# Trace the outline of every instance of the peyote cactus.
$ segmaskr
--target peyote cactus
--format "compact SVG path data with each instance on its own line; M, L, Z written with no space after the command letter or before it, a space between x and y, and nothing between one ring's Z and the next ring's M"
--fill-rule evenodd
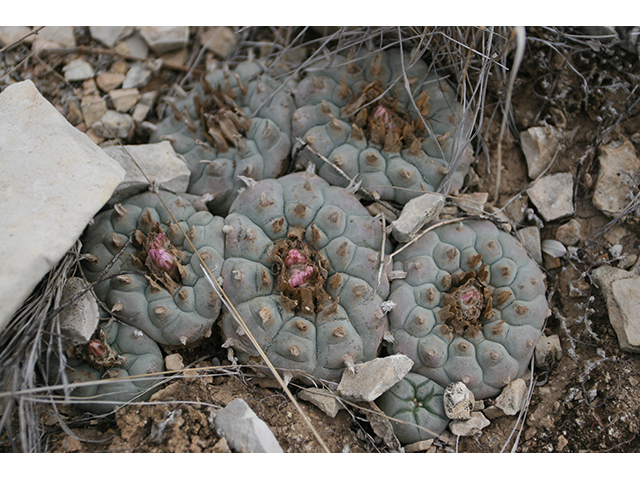
M93 282L113 258L124 247L124 251L109 270L108 279L97 284L94 289L99 299L125 322L142 331L158 343L168 345L184 345L191 344L209 335L220 310L220 301L205 278L198 258L156 194L148 192L133 197L96 216L94 223L86 231L83 239L85 259L83 266L87 279ZM196 211L192 205L181 197L165 192L160 192L163 200L215 276L220 274L223 261L224 241L222 232L223 220L205 211ZM132 241L125 247L130 236Z
M472 160L472 153L469 147L454 153L454 131L463 132L469 128L469 121L463 115L454 91L445 80L439 80L421 59L412 63L409 55L402 56L399 50L388 50L356 59L340 57L333 58L333 65L321 65L312 69L310 75L300 82L293 93L297 109L293 114L292 135L300 138L316 152L333 163L327 163L308 149L298 147L297 157L303 162L315 162L320 175L332 184L346 186L349 181L333 167L338 166L350 179L358 177L364 187L376 197L402 204L426 191L437 191L451 168L449 189L453 191L461 187ZM411 94L406 90L402 66L406 67L406 81L410 86ZM455 165L451 163L455 155Z
M431 379L444 387L455 381L463 381L478 400L498 394L505 385L522 375L527 367L549 311L546 299L544 278L541 270L514 238L488 221L461 222L440 227L428 232L394 257L394 270L405 270L407 278L392 281L390 299L398 305L389 313L390 329L395 338L394 353L404 353L414 361L414 371Z
M293 103L285 85L263 73L260 64L252 59L238 65L233 72L225 67L209 73L198 87L183 98L170 103L173 113L159 123L149 141L170 140L176 152L183 155L191 172L191 176L188 193L202 196L208 194L214 198L206 204L214 214L225 215L242 184L237 177L241 175L257 180L277 177L285 172L291 148L290 126Z
M421 375L410 372L402 379L375 401L384 413L392 418L391 422L396 436L401 443L407 444L434 438L439 435L445 430L449 423L444 410L443 399L444 390L440 385Z
M225 260L222 273L223 288L261 347L275 366L293 371L300 371L328 380L338 380L345 366L375 358L388 324L383 304L389 292L386 272L380 272L380 260L384 234L381 223L370 215L352 194L340 187L332 186L312 172L299 172L277 179L270 179L250 184L236 199L225 222ZM243 330L231 315L226 314L221 322L226 346L232 346L243 361L256 360L258 353Z
M97 329L97 335L86 344L77 346L71 349L71 355L67 364L66 375L72 386L71 397L80 400L76 402L80 407L96 414L110 413L114 408L131 400L146 401L151 395L159 377L148 375L164 371L164 366L162 354L157 344L141 331L133 327L115 322L105 323ZM108 378L109 382L85 385L84 383ZM73 384L84 384L78 387ZM139 378L131 378L136 376L144 376ZM52 372L58 371L52 368Z

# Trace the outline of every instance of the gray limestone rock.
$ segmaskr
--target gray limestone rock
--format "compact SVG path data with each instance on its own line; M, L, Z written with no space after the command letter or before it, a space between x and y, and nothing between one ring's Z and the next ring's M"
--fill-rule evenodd
M505 386L501 394L496 399L495 405L503 411L507 415L516 415L523 407L526 400L528 388L525 382L522 378L518 378Z
M640 176L640 159L636 156L634 147L630 140L626 139L620 142L613 142L598 149L599 156L600 170L597 178L593 195L593 204L604 213L612 217L618 216L632 202L632 187Z
M579 220L575 218L557 228L556 235L556 239L566 246L571 246L575 245L580 241L581 237L581 224Z
M535 366L541 368L550 368L562 358L562 349L558 334L547 336L543 333L537 343L535 349Z
M346 368L337 389L338 393L343 397L348 400L357 402L362 401L368 402L373 401L398 382L410 371L413 365L413 361L407 356L400 354L396 354L388 357L378 358L372 360L364 363L355 365L353 373L350 369Z
M39 92L30 80L8 86L0 95L0 263L3 267L0 271L0 331L43 276L53 267L74 244L89 222L108 200L116 187L124 177L125 171L85 135L70 124Z
M613 297L617 304L621 315L622 324L621 326L628 343L626 347L627 351L636 351L640 350L640 316L637 315L640 310L640 277L619 279L612 282L611 286Z
M559 174L547 175L537 180L527 191L529 198L545 221L550 222L574 213L573 196L573 188L574 182L572 173L557 173Z
M63 71L65 78L68 82L81 81L91 78L95 77L95 72L93 68L90 63L85 60L81 59L76 59L71 61L63 67L62 71Z
M139 28L139 33L153 52L159 55L164 53L184 47L187 43L189 38L189 27L185 26L144 26Z
M562 132L554 127L548 125L532 127L525 131L520 133L520 138L523 152L527 162L528 174L531 179L537 178L550 164L562 138Z
M469 420L452 420L449 425L449 429L454 435L461 436L469 436L477 434L491 423L489 421L481 412L473 412Z
M74 346L88 342L96 329L99 321L99 311L97 302L91 290L88 291L60 312L60 328L65 339L70 346ZM85 289L90 284L80 277L73 277L68 279L65 284L60 302L61 306L66 304Z
M92 124L92 128L96 133L102 137L111 139L116 138L127 138L134 126L133 118L129 114L121 113L111 110L107 110L100 118L99 120Z
M122 84L123 89L137 88L141 88L147 85L152 75L152 71L145 66L139 63L134 63L127 72L124 80Z
M343 407L339 400L329 391L327 389L317 388L307 388L298 392L298 398L305 401L312 403L325 413L333 419Z
M404 207L399 218L391 223L392 233L395 239L400 242L407 242L414 238L423 226L438 216L444 206L445 202L443 195L430 193L426 193L409 201Z
M475 398L473 394L463 382L453 382L445 389L443 397L444 410L447 417L453 420L466 420L470 419L475 405Z
M133 33L135 27L129 26L89 26L89 30L92 38L100 42L110 48L114 47L118 42Z
M229 446L237 452L256 453L284 453L273 433L265 422L257 416L243 399L235 399L224 408L216 413L214 420L216 435L225 438Z
M536 226L531 226L520 229L518 232L522 243L529 253L538 264L542 264L541 242L540 235L540 229Z
M149 183L134 161L140 166L150 180L160 187L175 193L185 193L188 186L190 175L190 171L186 164L175 152L169 141L164 141L154 144L121 146L117 145L107 146L103 148L106 153L120 164L126 172L125 178L117 188L108 203L112 205L138 193L141 193L149 188Z
M613 292L613 283L620 280L640 278L628 271L607 265L603 265L593 270L592 274L601 289L606 301L609 318L611 324L617 335L620 348L625 351L635 353L640 353L640 344L634 344L628 336L623 313ZM623 285L618 288L618 296L622 295L626 285Z

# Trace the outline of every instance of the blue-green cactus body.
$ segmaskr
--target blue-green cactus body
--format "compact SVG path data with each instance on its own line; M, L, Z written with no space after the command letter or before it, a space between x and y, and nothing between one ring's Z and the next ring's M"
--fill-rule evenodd
M204 77L210 88L197 87L184 98L175 100L174 104L176 113L159 122L149 141L154 142L169 138L175 151L183 156L191 172L188 193L198 195L212 194L213 198L207 205L214 214L225 215L242 185L238 175L255 179L274 178L285 172L291 148L290 132L293 104L289 92L290 87L262 73L262 68L255 60L240 63L233 71L218 69ZM198 109L194 100L196 96L203 106ZM217 133L210 133L211 124ZM212 101L213 96L218 103Z
M399 441L404 444L409 444L434 438L441 434L450 423L444 411L443 398L444 388L431 380L416 373L410 372L405 377L377 399L376 403L385 414L390 417L394 432Z
M261 347L276 367L305 372L329 380L338 380L346 364L371 360L377 356L382 338L387 329L387 319L380 306L389 293L386 272L379 276L383 233L381 223L372 217L353 195L339 187L330 186L315 174L302 172L288 175L279 179L264 180L246 188L235 201L226 220L226 258L222 272L223 288ZM258 360L259 354L244 331L228 313L223 319L222 326L227 345L233 346L242 360Z
M437 191L451 168L449 189L453 191L460 188L472 160L470 149L459 148L456 154L455 165L451 163L454 155L454 138L470 128L468 119L463 117L453 89L446 81L438 79L422 60L412 61L408 55L403 56L397 50L388 50L382 53L351 60L338 56L332 59L330 66L324 63L309 70L307 77L300 82L293 93L297 109L293 115L292 135L302 139L314 152L298 146L297 158L303 162L314 162L320 175L332 184L346 186L349 182L335 167L339 167L349 178L361 180L363 187L382 199L395 201L402 204L426 191ZM405 69L411 94L406 90L403 65ZM316 154L324 156L328 163Z
M82 253L88 255L82 266L89 281L95 281L132 236L131 241L109 269L106 279L98 283L94 289L99 299L123 321L142 331L158 343L168 345L185 345L192 344L210 334L212 326L220 312L220 301L205 277L198 258L180 230L156 194L149 192L135 196L96 216L94 223L84 232ZM223 220L205 211L196 211L190 203L181 197L161 191L162 198L215 277L221 273L224 251ZM169 287L152 275L148 265L144 264L144 247L136 239L141 234L149 236L156 223L182 257L180 272L172 282L167 280Z
M406 279L392 281L390 298L398 305L389 314L391 330L396 340L392 351L406 354L414 361L414 371L431 379L445 387L451 382L463 381L478 400L498 394L505 385L522 375L527 368L549 312L547 303L543 273L521 245L510 235L487 221L466 221L439 227L427 233L394 257L394 269L407 271Z

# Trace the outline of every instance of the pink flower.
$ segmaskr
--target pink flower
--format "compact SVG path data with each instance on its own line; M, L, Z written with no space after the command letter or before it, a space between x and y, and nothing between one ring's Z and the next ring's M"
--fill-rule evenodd
M175 263L173 255L163 248L149 248L148 255L152 262L159 268L165 271L170 272L174 267ZM156 243L157 238L152 244L152 245Z
M285 267L290 267L294 265L306 263L307 259L303 254L296 249L291 249L288 253L285 262Z
M155 238L149 245L149 249L165 249L168 245L170 243L164 233L159 233Z
M308 280L313 274L313 266L308 265L303 269L293 268L291 271L291 276L289 280L289 285L293 288L300 286L305 286Z
M87 345L89 352L94 356L98 358L102 358L107 355L108 351L107 347L99 340L93 338Z
M376 118L380 118L382 121L384 125L386 130L390 130L393 126L391 122L391 118L389 114L389 112L384 106L380 105L379 105L375 111L374 113L374 117Z

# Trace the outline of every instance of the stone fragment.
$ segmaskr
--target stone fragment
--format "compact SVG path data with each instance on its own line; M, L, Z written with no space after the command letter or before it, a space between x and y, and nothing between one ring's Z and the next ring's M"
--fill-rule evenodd
M598 148L600 171L597 178L593 195L593 202L595 206L608 216L615 217L619 216L631 202L633 198L632 188L636 185L640 176L640 159L636 156L634 147L630 140L626 138L619 142L613 142Z
M307 388L298 392L298 398L305 401L311 402L331 418L335 418L337 414L343 407L339 400L329 391L327 389L317 388Z
M0 26L0 47L3 47L11 45L17 42L30 33L31 33L32 29L28 27L24 26ZM30 44L33 40L33 36L25 38L24 42Z
M216 413L214 420L216 435L225 438L229 446L237 452L256 453L284 453L273 433L265 422L254 413L243 399L235 399L224 408Z
M453 382L448 385L444 392L443 398L444 406L444 410L447 417L453 420L467 420L471 418L471 414L474 409L475 402L475 398L473 394L463 382Z
M96 77L96 81L97 85L103 92L108 93L116 89L121 86L124 80L125 75L121 73L111 72L106 72L101 74Z
M522 244L532 257L538 264L542 264L542 255L541 248L540 229L536 226L531 226L517 230Z
M131 156L149 178L159 187L177 193L184 193L188 187L190 172L186 164L175 152L169 140L153 144L121 146L117 145L107 146L103 149L108 155L119 163L126 172L125 178L115 190L108 204L112 205L138 193L148 190L149 186L147 180L131 158Z
M0 331L4 328L12 316L40 280L64 255L74 244L88 223L107 201L116 187L124 177L124 170L85 135L69 124L56 108L43 97L31 81L24 81L8 86L0 95L0 228Z
M99 312L97 302L90 289L86 293L62 310L59 315L61 331L67 344L71 346L87 343L91 338L98 325L99 319ZM67 280L64 286L60 302L61 307L69 302L89 286L88 282L79 277L72 277Z
M451 199L452 202L460 208L463 212L475 215L480 214L484 212L484 207L488 199L488 193L484 192L476 192L478 193L466 194L461 194Z
M552 126L547 125L532 127L525 131L520 133L521 145L527 162L528 172L528 176L532 179L537 178L551 163L562 138L562 132Z
M186 48L181 49L177 50L163 54L160 58L163 65L172 68L181 68L185 67L187 61L188 53Z
M110 91L110 97L117 112L127 112L133 108L141 97L140 91L136 88L129 89L118 89Z
M166 370L172 372L183 370L185 366L184 365L183 357L178 353L174 353L166 356L164 360Z
M408 373L413 365L413 361L407 356L400 354L396 354L388 357L378 358L372 360L361 364L356 364L353 373L349 368L345 369L337 389L338 393L347 400L358 402L363 401L369 402L373 401L398 382Z
M409 201L404 207L399 218L391 223L392 233L395 239L399 242L408 242L418 233L423 226L438 216L444 206L445 202L444 197L438 194L426 193Z
M80 106L86 126L91 126L101 118L108 110L106 102L100 95L94 95L92 94L83 96Z
M129 35L134 31L134 27L130 26L89 26L89 30L92 38L98 41L107 47L112 48L121 40Z
M545 239L541 244L541 251L553 258L560 258L566 255L567 251L566 247L562 243L552 239Z
M449 425L449 428L452 433L457 436L470 436L475 435L490 424L489 420L480 412L473 412L469 420L452 420Z
M521 410L525 403L527 396L528 388L525 381L521 378L518 378L505 386L501 394L496 399L495 406L499 408L507 415L511 416L516 414Z
M640 353L640 345L633 345L627 335L624 318L617 301L613 294L613 290L612 286L615 281L623 279L634 279L639 277L628 271L607 265L603 265L591 271L592 275L601 290L606 301L609 320L617 335L620 348L625 351L635 353Z
M80 103L75 99L71 99L68 105L68 109L66 118L71 124L75 126L83 122L84 120L80 106Z
M236 43L235 34L231 28L224 26L215 26L204 29L200 37L200 43L205 49L210 51L222 58L226 58L231 48Z
M534 353L535 359L535 364L536 368L549 369L553 367L562 357L562 349L559 337L557 334L547 336L543 333L537 342Z
M528 209L528 200L526 195L519 195L505 206L504 210L511 221L516 224L521 224L525 222L527 209Z
M527 191L529 198L545 221L550 222L574 213L573 196L573 175L569 173L557 173L559 174L547 175L537 180Z
M97 121L92 124L92 128L96 133L102 137L111 139L116 138L127 138L135 125L131 116L127 114L118 112L111 110L107 110L103 116Z
M187 44L189 36L189 27L185 26L144 26L139 28L139 33L153 52L159 55L167 52L185 47Z
M581 224L579 220L575 218L557 228L556 235L556 240L560 242L566 246L571 246L575 245L580 241L581 237Z
M433 444L435 439L431 438L431 439L421 441L411 444L405 446L404 449L406 453L412 453L425 452L429 450Z
M61 48L71 48L76 46L75 37L73 33L74 26L47 26L39 30L40 27L34 27L34 31L38 29L38 34L34 37L33 46L36 51Z
M617 304L621 315L622 324L621 326L628 344L623 350L636 352L640 350L640 317L637 312L640 312L640 277L633 277L635 278L619 279L612 282L611 286L613 297Z
M158 91L151 91L143 94L142 95L133 112L132 115L134 122L139 123L143 122L147 116L153 105L158 94Z
M91 78L95 77L95 72L92 66L86 60L82 59L76 59L71 61L64 66L62 70L64 74L66 80L70 82L81 81Z
M114 50L119 53L136 58L136 59L143 60L147 58L149 54L149 48L145 41L139 34L135 33L128 37L114 47Z
M141 88L147 85L147 84L151 78L152 74L151 70L139 63L134 63L131 67L127 73L124 80L122 84L123 89L137 88Z
M505 414L503 410L494 405L492 405L487 407L482 410L483 413L487 419L492 420L505 416Z

